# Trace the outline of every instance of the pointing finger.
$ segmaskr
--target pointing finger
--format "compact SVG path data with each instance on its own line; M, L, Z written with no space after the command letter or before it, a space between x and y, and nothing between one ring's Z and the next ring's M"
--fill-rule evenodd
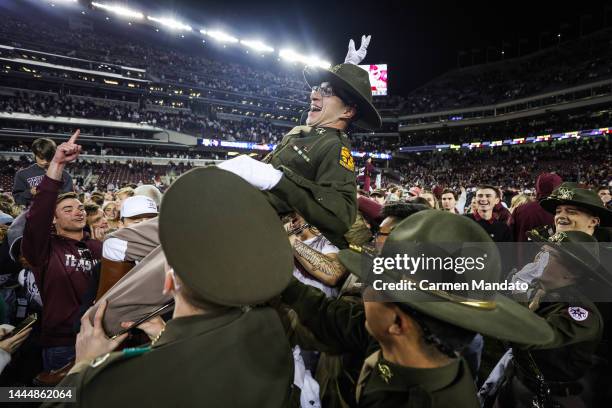
M68 143L70 143L74 144L79 136L80 134L80 129L77 129L73 135L72 135L68 141Z

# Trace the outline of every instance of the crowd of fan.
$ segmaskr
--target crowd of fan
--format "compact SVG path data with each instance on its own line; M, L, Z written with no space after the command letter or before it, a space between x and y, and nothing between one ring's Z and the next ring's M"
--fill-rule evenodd
M167 47L151 38L147 41L138 41L135 37L121 38L119 33L99 35L100 33L83 31L61 30L54 26L41 21L32 22L24 20L17 15L12 18L5 18L0 24L0 40L7 41L16 46L29 47L48 52L56 51L74 57L115 64L121 66L129 66L146 69L149 73L169 83L173 82L210 88L292 100L303 101L306 94L306 89L299 70L269 72L254 69L246 65L224 62L193 55Z
M233 121L214 119L209 116L195 114L189 111L179 110L173 113L142 109L132 105L120 104L109 106L95 104L88 100L66 96L55 96L22 92L14 96L0 96L0 110L8 113L17 112L48 116L64 116L74 118L98 119L146 124L153 126L197 136L233 141L237 140L266 143L276 143L285 132L286 128L275 126L270 121L250 120L245 117L241 120ZM57 125L50 124L46 127L52 126L55 130ZM44 129L45 125L34 125Z
M487 105L537 94L549 92L567 87L609 78L612 74L612 32L604 30L582 38L562 43L555 47L524 57L501 62L458 69L450 72L411 92L406 98L403 111L407 114L441 111L448 109Z

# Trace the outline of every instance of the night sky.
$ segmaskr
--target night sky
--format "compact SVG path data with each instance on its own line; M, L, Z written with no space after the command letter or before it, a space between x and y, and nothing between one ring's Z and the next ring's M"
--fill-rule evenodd
M390 93L403 95L450 69L457 68L459 50L463 52L459 61L462 66L469 65L474 57L475 63L500 59L503 45L505 59L518 55L520 42L521 54L537 50L541 43L543 47L557 45L559 32L563 41L578 37L582 24L582 32L587 34L605 26L612 27L612 1L547 1L533 0L529 2L505 1L472 1L450 2L394 0L354 1L286 0L281 1L233 0L202 1L184 0L163 1L159 0L97 0L101 2L123 4L155 15L172 16L193 26L196 31L201 28L222 29L239 38L260 38L276 48L290 47L305 54L316 54L334 63L343 61L349 38L360 39L361 34L372 34L372 40L365 63L388 63Z

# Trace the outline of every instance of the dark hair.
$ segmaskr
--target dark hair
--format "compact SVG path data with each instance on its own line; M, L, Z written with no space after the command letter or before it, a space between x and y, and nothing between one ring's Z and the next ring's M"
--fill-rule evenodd
M410 197L408 203L411 204L423 205L427 207L427 208L424 209L432 209L432 208L429 202L423 197L419 197Z
M454 357L472 341L476 333L472 331L438 319L417 311L406 304L400 303L395 303L401 311L405 313L415 320L420 327L423 335L421 338L424 351L434 346L440 352L450 357Z
M55 154L56 149L56 145L54 141L48 138L39 138L34 141L31 146L31 149L34 155L45 160L50 161L52 160Z
M84 207L86 214L87 217L92 216L96 214L100 208L97 204L93 203L87 203L89 204L85 204Z
M398 219L398 220L402 220L420 211L425 210L431 208L427 203L427 206L417 203L394 202L385 205L381 210L381 214L383 218L390 217L394 217Z
M104 203L104 195L100 192L93 192L90 197L91 201L92 201L99 206L102 206Z
M445 194L452 194L455 200L457 200L457 193L452 190L448 189L444 189L441 194L441 196Z
M77 194L73 192L68 192L60 194L59 194L56 200L56 205L60 203L62 201L68 199L77 199L78 201L78 194Z
M611 190L609 186L601 186L597 188L596 191L598 193L603 190L608 190L609 193L610 191Z
M491 189L494 191L497 198L501 198L501 193L499 189L498 188L491 185L484 184L478 186L476 191L484 189Z

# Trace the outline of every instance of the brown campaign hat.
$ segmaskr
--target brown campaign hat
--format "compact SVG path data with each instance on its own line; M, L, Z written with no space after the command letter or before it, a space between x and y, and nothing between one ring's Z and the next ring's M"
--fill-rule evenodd
M293 253L286 233L277 214L261 192L233 173L215 167L195 168L184 174L173 183L163 197L159 219L160 241L169 264L183 283L204 299L213 303L229 306L253 305L264 302L279 294L287 285L292 275L293 265Z
M356 65L352 64L339 64L327 70L326 69L309 66L305 68L304 73L305 80L310 87L320 84L324 82L328 82L337 90L341 91L342 95L337 95L346 102L349 100L357 105L358 117L353 123L357 126L365 129L372 130L380 128L382 124L382 119L372 103L372 95L368 72Z

